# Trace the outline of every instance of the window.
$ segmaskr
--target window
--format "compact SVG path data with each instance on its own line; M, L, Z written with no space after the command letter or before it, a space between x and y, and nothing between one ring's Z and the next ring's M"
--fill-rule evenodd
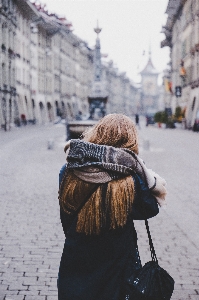
M7 72L5 63L3 63L2 66L2 81L3 85L5 85L7 81Z
M183 59L186 55L186 41L185 39L182 43L182 50L181 48L182 52L182 57Z
M44 108L44 106L42 102L39 102L39 106L42 111Z
M192 112L194 109L195 105L196 97L194 97L192 105Z
M2 28L2 45L3 43L6 47L7 42L6 44L7 41L6 39L7 37L7 24L5 23L3 23Z
M33 110L35 107L35 102L33 98L32 100L32 104Z

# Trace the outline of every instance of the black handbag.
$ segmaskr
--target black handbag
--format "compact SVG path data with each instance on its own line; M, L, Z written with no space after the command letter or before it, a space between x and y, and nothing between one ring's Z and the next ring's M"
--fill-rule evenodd
M146 218L145 223L147 232L149 240L149 244L151 253L152 260L148 262L141 268L133 272L133 275L128 278L126 288L126 296L125 300L168 300L171 298L174 288L174 280L167 272L167 271L162 268L158 265L158 261L153 244L151 236L147 219Z

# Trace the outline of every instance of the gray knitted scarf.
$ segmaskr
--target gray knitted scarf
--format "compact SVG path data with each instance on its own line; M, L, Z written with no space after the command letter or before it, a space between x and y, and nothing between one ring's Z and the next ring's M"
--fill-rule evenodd
M111 146L99 145L87 142L78 139L76 140L70 140L70 148L67 157L67 169L73 169L74 174L81 179L90 182L96 182L101 183L106 182L117 179L137 173L144 181L148 183L147 177L145 171L146 168L142 160L133 152L127 149L121 148L115 148ZM153 186L154 181L147 185Z

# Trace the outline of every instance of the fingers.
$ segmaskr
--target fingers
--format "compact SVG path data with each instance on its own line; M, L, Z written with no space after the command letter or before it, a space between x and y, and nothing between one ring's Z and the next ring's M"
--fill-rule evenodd
M167 203L165 199L165 197L156 197L157 203L158 203L160 207L168 205L167 204Z
M152 190L152 194L155 196L161 197L165 197L167 193L167 191L164 184L162 184L161 180L157 179L156 180L156 185L154 189Z
M71 143L70 139L66 144L64 148L64 149L65 154L67 150L70 146L70 141Z

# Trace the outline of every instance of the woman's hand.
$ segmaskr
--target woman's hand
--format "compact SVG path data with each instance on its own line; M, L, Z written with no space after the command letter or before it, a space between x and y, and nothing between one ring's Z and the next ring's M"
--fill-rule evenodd
M67 142L64 148L64 152L66 153L66 151L70 148L70 144L71 140L67 141Z
M167 192L167 191L165 187L166 183L166 181L157 174L155 174L156 180L156 185L153 190L152 188L152 193L156 198L157 201L160 206L166 205L166 198L165 200Z
M145 172L147 179L148 183L151 182L149 183L153 182L153 178L155 181L154 187L149 186L150 189L152 193L155 197L157 201L160 206L166 205L166 197L167 191L165 185L166 187L166 183L165 179L160 176L152 170L145 167Z

